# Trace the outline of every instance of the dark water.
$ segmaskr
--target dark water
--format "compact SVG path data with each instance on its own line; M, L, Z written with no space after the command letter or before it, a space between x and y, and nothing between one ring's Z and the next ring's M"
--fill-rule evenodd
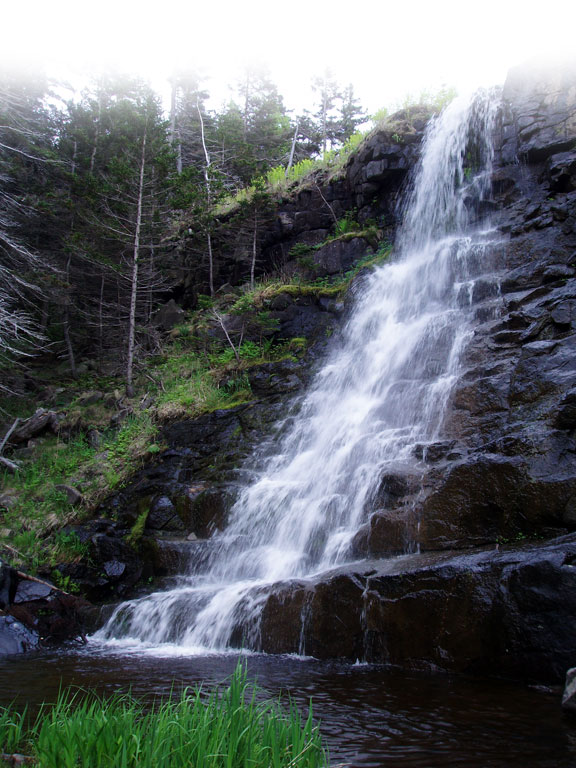
M334 765L367 766L493 768L535 766L542 768L573 768L576 764L576 722L561 713L558 691L551 692L505 682L410 674L370 666L337 664L283 657L256 655L247 657L248 670L269 696L288 695L304 709L311 698ZM121 688L143 696L168 694L171 689L203 682L223 682L237 664L237 656L164 657L94 652L43 653L0 660L0 704L16 699L33 705L55 698L61 685L74 685L106 692Z

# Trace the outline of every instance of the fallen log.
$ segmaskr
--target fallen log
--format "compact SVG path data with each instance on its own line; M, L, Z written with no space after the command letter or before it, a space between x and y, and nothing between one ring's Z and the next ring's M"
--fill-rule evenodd
M48 428L55 432L57 431L59 417L55 411L48 411L40 407L33 415L24 421L12 433L12 440L16 442L25 442Z

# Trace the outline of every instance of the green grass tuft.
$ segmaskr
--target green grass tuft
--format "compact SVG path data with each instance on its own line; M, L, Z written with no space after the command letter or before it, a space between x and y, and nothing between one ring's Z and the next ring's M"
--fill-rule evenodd
M156 701L149 707L128 694L116 694L106 699L93 694L63 692L54 705L44 705L35 720L10 708L0 708L0 752L25 754L34 758L34 764L40 768L143 768L155 766L174 768L315 768L329 765L317 726L313 723L311 706L305 720L292 703L285 712L278 702L261 702L258 690L248 681L246 667L239 663L226 688L206 694L199 687L185 690L179 698Z

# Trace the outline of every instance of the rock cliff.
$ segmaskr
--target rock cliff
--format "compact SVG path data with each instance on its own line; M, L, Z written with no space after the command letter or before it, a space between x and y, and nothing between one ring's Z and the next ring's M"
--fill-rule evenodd
M260 639L264 650L304 650L314 655L361 657L409 666L498 673L557 682L576 661L576 621L572 597L576 584L573 557L576 495L576 171L576 69L553 72L524 68L511 72L505 85L497 131L491 219L500 231L499 243L490 250L485 279L475 281L472 299L475 310L475 330L465 353L464 369L449 404L443 442L415 447L420 466L414 474L384 477L369 521L355 538L358 557L381 557L403 552L406 540L416 541L421 552L444 552L375 562L309 583L278 586L267 601ZM473 547L487 547L468 556L454 552ZM289 631L292 620L301 628L297 635Z

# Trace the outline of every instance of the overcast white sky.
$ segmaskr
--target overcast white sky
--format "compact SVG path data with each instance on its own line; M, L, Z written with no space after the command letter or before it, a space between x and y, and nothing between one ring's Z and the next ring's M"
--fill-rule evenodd
M159 89L174 66L202 64L214 77L206 85L219 100L228 96L224 83L233 81L245 61L266 60L289 109L310 105L310 78L330 66L342 84L352 82L364 105L371 111L398 103L407 93L418 95L423 89L436 90L444 84L464 88L503 83L508 68L535 56L576 56L576 0L559 0L533 8L532 4L515 0L429 0L348 2L303 0L210 0L182 2L175 0L30 0L22 3L8 2L1 13L3 55L21 61L40 59L52 72L97 67L105 62L147 75Z

